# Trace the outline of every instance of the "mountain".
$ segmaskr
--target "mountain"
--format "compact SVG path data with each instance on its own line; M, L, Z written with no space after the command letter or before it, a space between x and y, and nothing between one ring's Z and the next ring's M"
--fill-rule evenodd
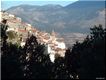
M86 1L82 0L84 1L78 1L72 4L70 4L67 6L65 7L68 8L91 8L96 7L101 8L105 7L105 1L93 1L95 0L89 1L91 0Z
M70 34L77 33L77 34L79 37L79 33L85 35L83 34L87 34L89 32L89 28L94 26L95 25L102 24L105 28L105 13L106 9L105 5L105 1L78 1L63 7L59 5L50 5L52 4L42 6L28 5L21 5L12 7L8 9L7 8L7 12L15 15L18 17L21 17L23 21L28 23L40 30L47 31L47 32L51 32L53 30L59 34L67 39L66 42L67 44L67 40L71 39L73 38L69 36L73 36ZM76 38L77 36L74 36L73 39L74 43L76 40ZM80 41L80 38L79 39Z
M8 10L12 10L20 7L21 8L25 10L23 11L36 11L36 10L40 11L51 10L55 10L63 7L59 5L56 5L50 4L42 6L33 5L29 5L25 4L27 5L22 4L24 5L15 6L8 9Z
M74 29L78 31L75 32L79 31L77 32L84 32L84 33L88 31L90 27L96 24L103 24L101 25L105 26L105 9L106 9L105 5L105 1L78 1L74 3L69 5L64 8L66 12L67 12L69 13L66 18L67 19L67 23L69 23L68 26L70 23L70 26L73 26L71 29L73 30L73 27L76 28ZM102 13L104 14L101 14Z
M103 11L105 7L105 2L103 1L78 1L74 3L66 6L64 7L63 7L59 5L49 5L51 4L42 6L26 5L21 5L13 7L8 9L7 12L8 12L22 18L23 21L27 22L40 29L43 30L50 32L51 32L52 28L53 29L57 32L66 32L64 33L69 32L85 32L83 31L87 32L89 30L88 28L95 24L95 18L96 18L100 15L99 12ZM103 21L99 22L102 24L104 24ZM102 20L104 20L103 18Z

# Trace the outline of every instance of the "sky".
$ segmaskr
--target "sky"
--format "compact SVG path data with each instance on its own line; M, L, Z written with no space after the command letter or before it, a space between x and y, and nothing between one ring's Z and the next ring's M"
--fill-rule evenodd
M79 1L77 0L32 0L34 1L28 0L1 0L1 6L2 10L8 9L9 8L13 6L16 6L24 4L35 5L40 5L41 6L49 4L58 4L62 6L65 6L72 3L76 1Z

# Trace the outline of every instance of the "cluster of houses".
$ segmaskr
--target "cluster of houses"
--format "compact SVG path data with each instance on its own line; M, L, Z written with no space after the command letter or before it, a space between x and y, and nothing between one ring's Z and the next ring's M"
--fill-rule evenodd
M26 41L26 39L28 36L28 34L32 34L36 36L37 37L37 41L41 44L44 44L47 48L47 52L49 55L52 62L54 62L56 54L57 55L61 57L64 57L65 56L66 46L64 42L64 39L62 38L57 38L56 34L53 30L52 33L49 33L37 30L37 29L31 26L32 25L24 22L22 22L21 18L17 17L14 16L16 15L12 15L6 12L0 12L0 13L2 17L2 18L7 19L7 23L9 26L8 30L6 31L14 31L20 35L21 35L21 39L22 37L21 42L21 46L24 46Z
M51 34L42 32L39 32L35 34L37 36L38 42L42 43L40 44L45 44L47 48L48 54L50 54L50 58L52 62L54 62L56 54L57 55L61 57L64 57L65 56L66 46L64 42L64 39L62 38L58 38L56 37L56 33L53 31Z

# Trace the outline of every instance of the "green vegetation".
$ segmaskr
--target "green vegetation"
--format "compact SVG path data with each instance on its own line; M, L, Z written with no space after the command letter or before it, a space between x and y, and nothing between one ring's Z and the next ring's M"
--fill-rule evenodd
M8 30L7 35L10 41L11 40L17 38L19 36L13 31L9 31Z

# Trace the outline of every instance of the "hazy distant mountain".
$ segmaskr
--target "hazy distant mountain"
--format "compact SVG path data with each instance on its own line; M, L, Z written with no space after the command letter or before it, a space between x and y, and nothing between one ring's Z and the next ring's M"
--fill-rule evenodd
M99 17L102 16L106 16L103 14L104 15L100 15L100 12L104 12L103 11L105 7L105 2L103 1L78 1L74 3L66 6L64 7L63 7L59 5L51 5L39 6L25 5L21 5L10 8L7 10L9 13L14 14L17 16L22 18L23 20L24 21L29 23L38 28L42 30L48 31L48 32L52 30L53 29L57 32L62 32L66 33L71 32L87 32L89 29L88 28L95 24L99 22L99 23L104 24L105 17L104 19L104 17ZM99 19L100 18L100 21ZM98 19L98 22L97 20Z
M55 10L63 7L59 5L56 5L50 4L42 6L34 5L26 5L22 4L24 5L15 6L8 9L9 10L13 10L19 8L24 9L24 11L36 11L36 10L40 11L51 10Z
M76 2L71 4L64 7L63 7L59 5L51 5L51 4L43 6L27 5L21 5L9 8L7 11L8 12L22 18L22 20L28 23L33 24L31 25L41 30L45 31L50 32L54 29L59 35L65 38L65 42L70 45L74 43L75 43L76 40L81 40L85 37L85 33L89 32L89 28L95 25L96 24L102 24L105 28L105 19L106 21L105 15L106 17L105 10L105 2L103 1L78 1ZM83 37L77 37L81 35ZM78 36L75 36L76 34ZM74 33L75 35L73 35ZM71 39L71 43L70 41Z
M98 8L96 7L101 8L105 7L105 1L100 0L102 1L98 0L100 1L95 1L93 0L91 1L89 0L88 1L84 0L80 1L82 0L78 1L74 3L67 6L65 7L70 8L91 8L95 7Z

